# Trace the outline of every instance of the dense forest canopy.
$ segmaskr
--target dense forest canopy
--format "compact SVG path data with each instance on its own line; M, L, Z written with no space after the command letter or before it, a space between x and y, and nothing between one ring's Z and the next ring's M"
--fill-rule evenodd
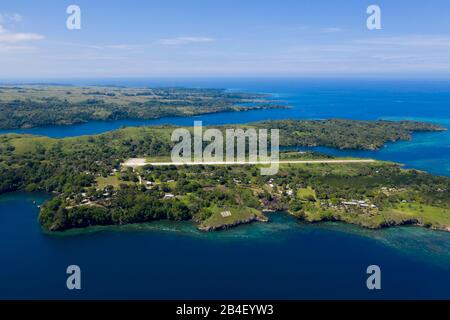
M107 175L114 169L119 169L121 163L129 158L156 156L169 156L174 144L170 139L171 133L177 127L169 126L158 127L130 127L98 135L72 138L56 139L29 135L9 134L0 136L0 193L20 189L38 189L61 192L66 189L79 189L85 186L89 177L83 173ZM398 139L409 139L413 131L431 131L444 130L440 127L432 124L405 121L397 122L380 121L326 120L322 121L306 120L290 120L256 123L249 126L257 128L280 128L280 146L304 146L319 145L347 149L370 149L381 146L388 141L394 141Z
M387 142L394 142L400 140L411 140L411 132L440 131L447 130L439 125L428 123L412 121L365 121L332 119L330 120L311 120L307 121L291 120L270 121L260 122L256 124L257 127L262 128L280 129L283 138L282 143L283 146L324 146L341 149L350 149L373 150L381 148Z
M116 225L148 222L161 219L178 220L194 220L202 230L215 230L256 220L265 221L261 210L288 211L299 218L311 222L327 220L345 221L369 228L376 228L400 224L419 224L429 227L445 230L450 227L450 178L436 177L413 170L402 170L395 164L376 163L348 165L344 164L282 165L279 174L273 177L261 176L256 166L233 166L147 167L140 170L123 172L108 178L109 185L87 187L84 194L66 194L55 197L43 206L39 220L47 230L62 230L99 225Z
M134 170L120 165L129 158L168 157L174 144L170 139L174 126L125 128L99 135L59 139L29 135L9 134L0 136L0 193L19 190L55 192L56 196L43 206L40 217L41 224L50 231L98 225L137 223L159 219L194 220L205 230L227 227L238 223L264 219L261 210L288 210L300 218L310 221L341 220L371 228L395 224L414 223L440 229L449 228L450 179L431 175L413 170L401 170L398 165L382 163L347 165L343 164L283 165L278 175L271 177L260 176L256 166L153 168L149 166ZM387 142L410 138L413 131L438 131L444 129L436 125L417 122L360 121L344 120L291 120L256 123L240 127L245 128L279 128L282 146L299 146L322 145L340 148L373 149ZM322 156L295 152L281 155L290 159L317 158ZM232 216L223 217L224 212Z

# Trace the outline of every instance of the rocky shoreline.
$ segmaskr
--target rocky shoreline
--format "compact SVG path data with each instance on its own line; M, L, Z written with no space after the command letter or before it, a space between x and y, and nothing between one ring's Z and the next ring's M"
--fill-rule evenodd
M240 219L235 221L231 223L225 223L221 225L215 226L211 226L199 225L198 228L201 231L210 232L215 231L226 230L235 227L239 225L248 224L254 222L258 222L267 223L269 220L269 218L263 215L257 215L255 214L245 219Z
M393 227L408 226L415 226L425 228L436 231L450 232L450 226L441 226L443 227L435 226L428 226L418 220L418 219L414 218L398 221L389 220L382 223L378 225L368 225L356 222L350 222L335 216L331 217L323 218L319 220L309 220L304 217L301 217L297 214L288 210L287 212L291 215L297 218L308 223L333 222L339 222L351 224L356 225L362 228L374 230L378 230L385 229Z

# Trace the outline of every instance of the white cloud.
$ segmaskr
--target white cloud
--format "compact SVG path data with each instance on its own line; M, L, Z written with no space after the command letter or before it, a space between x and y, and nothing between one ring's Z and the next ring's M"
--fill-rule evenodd
M20 14L16 13L0 13L0 23L16 23L21 22L23 21L23 17Z
M0 32L0 43L3 42L13 43L30 41L41 40L45 39L45 37L41 35L33 33L17 33L9 32L2 28L2 32Z
M133 49L136 46L125 44L116 44L114 45L109 45L105 46L105 48L110 49L127 50Z
M327 28L323 28L321 31L324 33L336 33L343 32L344 30L344 29L336 27L329 27Z
M206 43L213 42L217 41L213 38L205 37L175 37L177 38L173 38L163 39L159 40L158 43L164 45L182 45L200 43Z
M147 45L139 44L99 44L93 45L95 44L89 44L70 42L59 42L55 43L58 45L65 46L77 47L85 49L100 50L105 50L109 49L116 50L131 50L144 47Z
M17 45L0 44L0 53L24 53L33 51L34 48L29 46Z
M21 22L23 21L23 17L19 14L16 13L14 14L11 16L10 15L10 20L14 22Z
M355 41L355 43L369 45L375 45L394 46L398 47L399 46L424 47L435 47L450 46L450 36L424 35L411 35L409 36L402 36L384 37L374 38L360 39Z
M0 13L0 23L9 23L22 22L23 18L20 14L16 13Z
M9 31L9 27L13 27L13 24L17 22L21 22L23 19L21 15L17 13L0 13L0 43L14 43L41 40L45 38L44 36L34 33L17 33L10 30ZM3 48L16 48L13 46L3 46ZM5 24L8 25L8 28L5 27Z

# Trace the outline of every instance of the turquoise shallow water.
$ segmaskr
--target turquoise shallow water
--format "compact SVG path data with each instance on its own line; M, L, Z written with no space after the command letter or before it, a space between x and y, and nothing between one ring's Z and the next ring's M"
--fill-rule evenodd
M348 156L374 159L392 161L403 164L405 168L413 168L421 170L437 175L450 176L450 131L445 132L431 133L420 133L414 134L412 140L386 144L386 146L380 150L374 151L344 150L340 150L324 147L304 148L295 148L301 150L312 150L327 154L338 156ZM450 129L450 120L423 118L411 118L411 120L424 121L438 123ZM386 120L391 120L391 117Z
M144 298L171 299L220 298L245 299L272 298L276 299L317 298L371 298L375 299L402 298L450 298L450 233L438 232L412 227L371 231L337 223L310 225L300 223L288 215L272 215L268 224L252 224L224 232L207 234L198 232L191 223L159 222L137 226L100 228L50 235L41 231L37 222L38 207L32 201L43 202L49 195L15 193L0 196L0 298ZM216 87L270 93L294 108L287 110L269 110L220 114L189 118L177 118L142 121L97 122L73 126L18 130L22 132L60 137L104 132L126 125L150 125L166 123L192 125L194 120L203 120L205 124L243 123L261 120L295 118L410 119L435 122L450 127L450 84L446 82L414 82L295 80L245 80L121 80L115 83L108 80L104 84L122 84L134 86L176 85L202 87ZM379 152L341 151L323 148L317 150L340 155L353 155L400 162L412 167L443 175L449 175L450 159L450 132L416 134L412 141L389 144ZM65 267L76 263L82 268L83 288L79 293L65 290ZM367 291L365 268L372 264L379 264L382 270L382 291L375 292Z
M56 138L101 133L117 129L124 126L136 126L170 124L192 126L195 120L202 120L205 125L235 124L274 119L313 119L340 118L368 120L381 119L411 119L427 121L441 124L446 127L450 128L450 81L379 80L375 81L365 80L271 79L175 79L99 80L60 81L64 83L87 84L121 85L138 87L173 86L223 88L227 89L271 94L273 100L292 107L291 109L273 110L259 110L236 113L232 112L183 118L167 118L152 120L124 120L109 122L91 122L72 126L37 128L22 130L4 130L0 133L16 132L50 136ZM441 175L450 175L450 131L439 133L416 134L413 141L389 144L380 151L372 152L339 151L327 149L321 149L330 153L368 157L399 162L418 169Z
M49 196L37 194L14 193L0 196L0 281L1 285L0 298L113 298L196 299L226 298L230 299L269 298L275 299L316 298L322 299L333 298L450 298L450 234L411 227L372 231L337 223L328 223L313 225L301 223L286 214L272 214L268 224L257 223L218 233L201 233L190 223L155 222L143 225L77 230L50 236L40 230L36 220L38 212L37 205ZM65 289L65 268L71 264L78 264L82 270L82 290L77 293ZM365 268L372 264L380 265L382 272L382 290L378 292L368 291L365 286L366 277Z

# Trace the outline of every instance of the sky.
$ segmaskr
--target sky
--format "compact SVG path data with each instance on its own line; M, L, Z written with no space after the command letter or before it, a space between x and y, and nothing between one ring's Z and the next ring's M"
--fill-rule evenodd
M377 77L381 76L426 77L450 77L450 0L369 0L148 0L38 0L0 0L0 79L100 78L119 77L200 77L317 76L354 76ZM81 30L69 30L65 24L69 15L65 12L69 5L78 5L81 10ZM381 8L381 30L369 30L366 25L368 6L374 4Z

